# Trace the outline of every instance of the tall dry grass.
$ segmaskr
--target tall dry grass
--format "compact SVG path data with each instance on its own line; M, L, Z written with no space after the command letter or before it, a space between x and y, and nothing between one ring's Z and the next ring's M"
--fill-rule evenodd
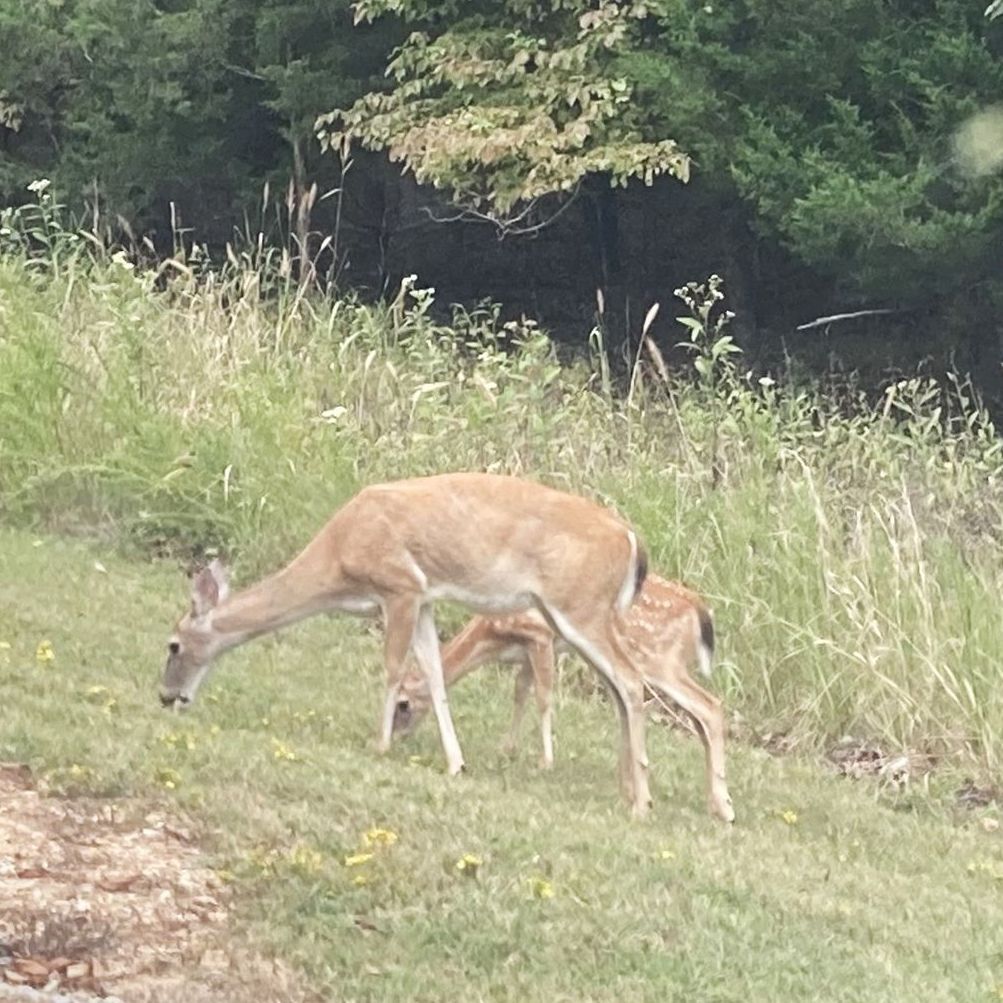
M853 388L782 385L743 372L714 281L677 291L685 321L677 326L663 314L640 345L627 396L619 391L605 352L600 314L589 359L561 366L548 339L532 322L500 323L497 310L456 311L449 325L437 321L433 294L410 279L382 306L321 294L297 279L291 261L255 240L216 264L189 248L147 268L120 250L65 230L45 193L33 207L4 215L0 236L0 511L6 521L111 535L122 543L174 554L225 548L245 578L281 561L306 540L334 508L366 482L452 469L508 470L596 496L627 514L642 532L659 571L686 579L711 596L722 640L720 676L726 699L751 727L819 745L848 734L973 758L995 770L1003 721L996 655L1003 619L999 613L1003 461L996 430L964 381L912 378L891 384L876 403ZM668 371L655 340L688 342L694 370Z

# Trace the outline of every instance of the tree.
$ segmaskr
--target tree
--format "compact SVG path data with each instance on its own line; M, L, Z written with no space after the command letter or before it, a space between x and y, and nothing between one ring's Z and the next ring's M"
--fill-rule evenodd
M686 180L690 163L671 138L647 139L641 133L629 78L621 71L619 56L633 47L648 13L644 3L506 0L496 4L435 4L421 0L364 0L356 7L358 20L368 22L381 15L394 14L413 30L388 63L389 91L368 93L349 108L326 115L318 122L322 141L330 148L352 140L372 149L385 149L392 160L401 161L419 181L447 191L457 204L508 224L526 221L541 199L554 194L573 192L587 176L600 176L616 186L636 177L648 183L662 173Z
M666 0L654 4L644 52L631 59L632 90L646 108L645 135L671 132L692 151L699 175L711 174L752 209L753 225L762 237L779 240L804 263L834 281L842 297L916 302L957 292L992 267L1003 210L1003 190L998 182L973 179L956 168L951 139L965 119L1003 94L1003 68L979 15L966 0L943 0L932 6L905 0L878 5L861 0L740 0L724 5Z
M29 0L0 8L0 37L4 38L5 59L0 65L0 147L5 153L0 173L0 199L11 199L33 176L52 175L62 196L77 204L87 194L136 225L167 219L167 202L177 203L185 220L199 219L201 237L226 237L249 205L257 203L265 180L279 180L283 189L292 173L300 191L306 189L316 148L312 122L333 103L352 101L373 84L394 40L390 30L353 31L349 0L62 0Z

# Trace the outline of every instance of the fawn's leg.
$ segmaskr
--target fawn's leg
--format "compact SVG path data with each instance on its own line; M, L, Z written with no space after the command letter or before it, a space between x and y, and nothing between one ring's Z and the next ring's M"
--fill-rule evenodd
M555 658L553 641L532 645L529 652L529 662L534 681L534 691L540 719L542 749L541 766L546 769L552 768L554 763L553 738L552 726L553 720L553 693Z
M516 675L514 689L513 713L510 729L502 745L502 751L508 755L514 755L518 746L518 738L525 712L528 694L533 680L532 667L527 657L521 664Z

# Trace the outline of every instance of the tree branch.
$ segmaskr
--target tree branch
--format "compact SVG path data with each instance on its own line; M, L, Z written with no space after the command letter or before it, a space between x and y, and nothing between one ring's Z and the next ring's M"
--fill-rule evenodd
M899 314L907 311L901 309L885 308L876 308L847 313L837 314L819 318L811 322L796 326L796 331L805 331L837 322L866 316Z
M521 236L535 234L554 223L578 198L582 184L578 181L571 193L551 215L538 222L524 226L519 224L531 217L542 198L533 198L522 211L516 215L508 218L502 218L470 208L462 208L454 216L442 217L436 216L431 208L424 206L420 207L434 223L470 222L491 224L499 231L499 240L509 236Z

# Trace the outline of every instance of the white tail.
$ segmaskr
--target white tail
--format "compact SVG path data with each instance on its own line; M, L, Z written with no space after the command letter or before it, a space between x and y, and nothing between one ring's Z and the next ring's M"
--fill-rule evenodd
M643 579L646 561L633 533L622 520L594 502L516 478L461 472L367 487L339 510L289 566L254 586L230 595L218 564L203 570L194 580L192 606L171 635L161 694L162 703L175 707L190 704L214 657L258 635L319 612L339 611L384 617L386 685L379 748L389 749L407 658L413 651L434 708L450 774L459 773L464 763L449 711L432 608L437 598L457 601L491 615L537 608L602 675L611 688L622 725L621 774L638 816L649 806L644 736L643 681L617 637L618 607L629 589L631 598Z
M615 628L619 643L628 652L632 664L651 690L681 706L695 721L707 755L707 794L711 812L730 822L735 817L725 778L724 716L720 701L697 684L688 672L694 666L706 676L710 673L714 644L713 616L700 597L682 585L651 574L645 579L636 600ZM480 665L493 661L518 664L512 724L505 747L514 749L530 686L534 686L540 714L544 767L553 765L552 707L555 649L567 647L538 612L529 611L506 617L474 617L442 650L442 663L447 687ZM404 685L405 698L395 720L395 731L410 731L430 707L429 693L422 677L410 672Z

